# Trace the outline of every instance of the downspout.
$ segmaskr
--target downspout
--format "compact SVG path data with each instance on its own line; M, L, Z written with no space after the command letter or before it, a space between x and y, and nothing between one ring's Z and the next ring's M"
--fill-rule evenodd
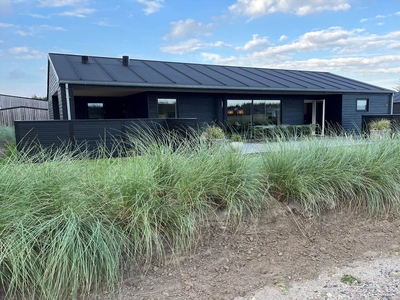
M69 89L68 82L67 84L66 82L65 87L66 96L67 112L68 120L71 120L70 102Z
M392 93L390 99L391 97L390 104L390 114L393 115L394 98L394 93Z

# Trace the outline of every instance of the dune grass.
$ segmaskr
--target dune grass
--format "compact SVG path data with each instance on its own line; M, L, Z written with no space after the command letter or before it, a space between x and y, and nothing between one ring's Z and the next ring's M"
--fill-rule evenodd
M15 137L14 128L12 127L1 125L0 126L0 147L5 147L15 141Z
M344 147L339 140L329 146L318 139L305 140L294 147L291 142L266 143L266 152L258 155L245 155L227 145L210 145L201 140L197 131L189 132L185 138L172 132L163 131L155 135L148 130L140 129L128 139L131 156L114 159L109 151L102 149L95 158L88 159L88 153L69 153L63 150L53 151L43 150L34 155L15 154L5 158L0 166L0 282L8 299L77 299L104 289L112 290L119 281L125 267L149 265L155 260L162 260L167 250L177 252L190 250L214 213L220 209L226 210L226 224L238 224L248 215L256 216L268 207L270 201L297 201L316 214L343 204L374 214L400 211L400 144L398 138L356 144Z

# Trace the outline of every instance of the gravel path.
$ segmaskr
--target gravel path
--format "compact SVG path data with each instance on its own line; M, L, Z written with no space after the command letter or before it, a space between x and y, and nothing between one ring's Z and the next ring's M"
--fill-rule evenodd
M326 300L330 299L353 300L400 300L400 257L398 251L389 258L380 258L369 261L355 262L350 266L332 269L321 274L317 279L313 280L298 282L287 286L265 287L253 294L242 297L235 298L235 300L265 300L269 299L282 300L312 300L321 299ZM344 275L350 275L359 280L351 285L342 283L341 280Z

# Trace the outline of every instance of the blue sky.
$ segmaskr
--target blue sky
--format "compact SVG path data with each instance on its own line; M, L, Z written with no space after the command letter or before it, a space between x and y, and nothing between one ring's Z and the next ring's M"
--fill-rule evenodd
M47 54L51 52L112 57L127 55L133 58L215 64L326 71L391 89L399 85L400 77L400 0L119 0L0 0L0 93L22 96L46 96Z

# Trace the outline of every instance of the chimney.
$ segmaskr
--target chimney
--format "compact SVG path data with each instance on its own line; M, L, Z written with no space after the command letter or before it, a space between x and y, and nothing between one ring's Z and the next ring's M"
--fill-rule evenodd
M88 61L89 57L87 56L83 56L82 55L81 60L83 64L88 64Z
M129 56L122 56L122 62L123 66L129 66Z

